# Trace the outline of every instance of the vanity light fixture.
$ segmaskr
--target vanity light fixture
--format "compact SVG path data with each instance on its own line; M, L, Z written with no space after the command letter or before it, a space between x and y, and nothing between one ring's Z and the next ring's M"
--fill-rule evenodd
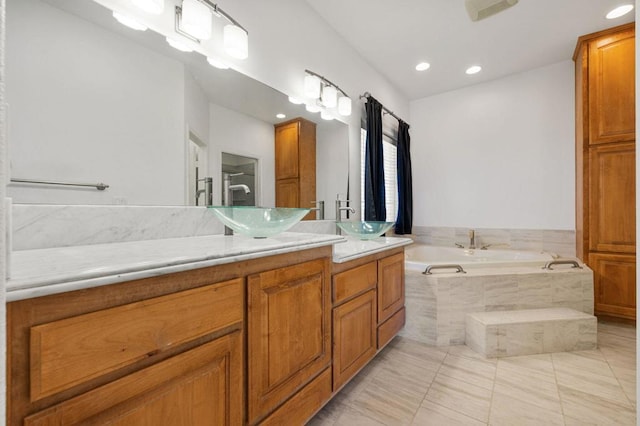
M183 52L192 52L194 49L190 45L183 41L176 38L167 36L166 39L167 43L172 47Z
M130 16L116 11L114 11L113 16L117 21L131 29L139 31L146 31L148 28Z
M326 110L322 110L321 113L321 118L328 121L333 120L333 116Z
M201 41L211 38L211 21L212 15L223 18L230 23L223 28L223 41L224 51L230 56L239 59L246 59L248 56L248 31L243 27L232 17L209 0L182 0L182 6L175 6L175 23L174 28L177 33L197 43Z
M187 33L200 40L207 40L211 38L212 28L212 11L204 4L197 0L182 0L180 28Z
M211 57L207 57L207 62L212 66L219 69L228 69L229 65L225 63L225 62L218 58Z
M606 16L607 19L615 19L624 15L628 13L635 8L632 4L625 4L627 5L622 5L617 7L609 12Z
M163 13L164 9L164 0L132 0L132 4L144 11L151 14L159 15Z
M323 109L321 107L315 104L309 103L305 105L305 107L308 112L315 113L319 112Z
M324 77L316 73L309 70L305 70L306 74L304 82L305 94L308 98L315 100L319 99L324 106L328 108L333 108L337 106L338 113L343 116L349 116L351 113L351 100L345 92L340 87Z
M303 101L297 98L289 96L288 99L290 103L298 105L305 103Z
M424 71L430 68L430 64L427 62L421 62L417 64L415 68L418 71Z
M470 67L465 71L467 73L465 74L471 75L475 74L481 71L482 69L482 67L477 65L474 65Z

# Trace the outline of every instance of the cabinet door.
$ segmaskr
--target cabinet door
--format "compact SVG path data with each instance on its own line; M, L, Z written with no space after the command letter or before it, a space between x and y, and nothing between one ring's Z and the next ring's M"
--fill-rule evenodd
M623 255L595 254L591 253L589 257L589 266L594 270L595 313L635 319L636 303L636 259L634 255Z
M142 370L35 414L26 418L24 424L28 426L80 424L103 425L241 425L243 421L243 396L242 333L237 331Z
M248 276L248 369L248 419L251 424L258 422L331 364L331 338L329 279L329 258L324 258Z
M275 127L275 175L276 179L287 179L299 177L299 122L295 122Z
M333 309L333 390L336 391L367 363L371 360L377 351L376 338L376 293L373 289L338 307Z
M590 149L590 220L590 249L594 251L601 251L631 253L635 253L635 236L636 232L635 213L635 143L630 143L598 146Z
M619 33L605 36L590 43L589 60L589 88L590 144L597 144L635 140L635 43L634 32L632 29Z
M382 323L404 306L405 291L404 280L404 253L398 253L398 254L382 259L378 261L378 290L377 297L378 325Z
M296 179L290 179L276 180L276 207L299 207L299 181L296 177Z

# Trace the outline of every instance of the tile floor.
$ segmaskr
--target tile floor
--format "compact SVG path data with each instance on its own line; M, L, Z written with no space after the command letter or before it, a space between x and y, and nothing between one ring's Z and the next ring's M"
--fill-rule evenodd
M338 425L358 426L397 425L572 425L636 425L636 363L635 358L636 340L634 327L600 322L598 326L598 349L593 350L512 357L497 359L485 359L465 346L434 347L407 338L397 337L308 423L313 426Z

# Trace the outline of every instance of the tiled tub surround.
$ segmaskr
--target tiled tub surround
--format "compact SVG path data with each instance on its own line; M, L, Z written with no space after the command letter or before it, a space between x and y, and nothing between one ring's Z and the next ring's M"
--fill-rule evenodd
M576 257L575 247L576 243L574 230L537 230L517 229L473 228L475 232L476 247L489 244L495 245L496 248L508 248L514 250L542 251L559 254L564 257ZM414 226L412 236L415 242L423 244L439 246L454 247L456 243L463 244L466 248L469 244L469 232L471 228Z
M560 266L550 272L539 267L490 268L470 269L466 274L444 273L439 272L426 276L419 270L407 268L405 276L406 284L406 300L407 322L402 335L426 343L441 346L465 344L465 314L475 312L517 310L558 307L566 307L593 315L593 272L583 265L583 269L576 269Z

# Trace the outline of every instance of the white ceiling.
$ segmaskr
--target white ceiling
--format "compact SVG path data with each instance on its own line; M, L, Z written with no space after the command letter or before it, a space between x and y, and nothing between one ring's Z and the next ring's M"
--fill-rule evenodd
M397 1L379 0L306 0L310 5L352 46L376 69L411 100L420 98L558 62L571 59L578 36L633 21L636 10L618 19L608 20L604 17L608 11L621 4L635 3L635 0L520 0L518 4L498 14L473 23L467 15L463 0L401 0ZM480 73L470 76L465 74L466 68L476 63L484 68ZM422 61L430 62L432 68L423 72L415 71L415 65Z

